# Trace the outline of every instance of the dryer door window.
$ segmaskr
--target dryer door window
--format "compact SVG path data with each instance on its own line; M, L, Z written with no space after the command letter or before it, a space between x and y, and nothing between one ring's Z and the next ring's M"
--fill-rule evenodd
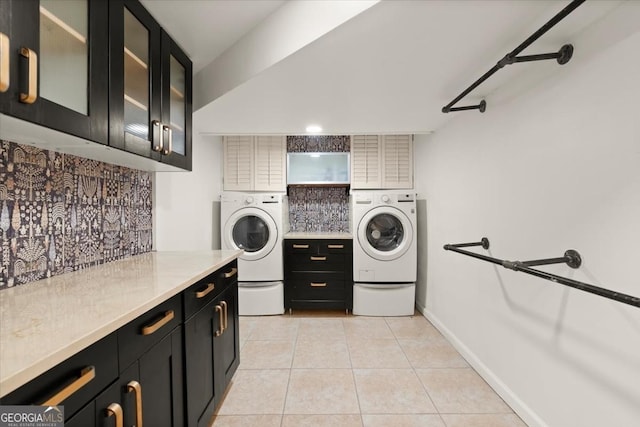
M400 247L404 238L405 233L404 228L401 222L396 216L387 213L383 213L374 216L367 224L366 229L366 236L369 243L374 249L385 252L393 251Z
M246 252L256 252L264 248L269 241L269 227L263 219L253 215L249 215L241 218L234 224L232 233L234 244L240 249L242 249Z
M413 227L408 217L400 210L393 207L385 206L380 206L372 209L363 216L358 224L357 233L358 242L363 251L372 258L382 261L389 261L397 259L407 252L413 241Z
M239 257L244 260L251 261L262 259L270 253L276 248L278 240L278 229L276 224L272 217L264 211L260 209L252 207L246 207L238 210L230 215L230 217L226 220L222 236L225 249L241 249L245 252Z

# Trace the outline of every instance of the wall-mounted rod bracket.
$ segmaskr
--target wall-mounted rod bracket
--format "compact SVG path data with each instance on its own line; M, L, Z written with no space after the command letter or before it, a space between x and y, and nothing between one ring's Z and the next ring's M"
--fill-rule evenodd
M480 242L465 243L455 244L451 244L445 245L444 249L447 250L454 248L455 248L482 246L484 250L489 249L490 245L488 238L484 237L483 237Z
M528 62L541 60L556 59L559 64L566 64L571 59L573 52L573 46L568 44L564 45L557 53L553 53L533 55L517 56L519 54L579 6L587 0L574 0L518 46L499 61L490 69L455 98L448 104L442 108L442 113L447 113L455 111L473 110L476 109L483 113L486 109L486 104L483 100L478 106L460 107L452 107L458 102L491 76L506 65L512 64L516 62Z
M523 261L522 264L529 267L534 266L565 263L570 267L576 269L580 267L581 263L581 255L576 251L571 249L564 252L564 257L545 259L527 261Z
M499 68L516 63L537 61L554 59L561 65L568 63L572 57L573 53L573 46L570 44L564 44L558 52L542 54L518 56L512 56L511 52L495 64Z
M453 112L457 111L472 110L476 109L483 113L486 111L486 101L482 100L479 104L470 106L456 107L443 107L442 110L443 113Z

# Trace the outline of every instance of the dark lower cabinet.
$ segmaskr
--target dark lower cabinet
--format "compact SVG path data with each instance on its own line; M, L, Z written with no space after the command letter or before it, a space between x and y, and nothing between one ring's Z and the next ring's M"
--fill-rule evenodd
M187 426L208 426L216 407L220 404L225 391L239 364L239 337L237 287L237 280L230 284L210 302L184 323L186 395L187 405Z
M186 394L187 406L187 426L198 426L202 420L206 421L215 408L214 352L214 336L215 332L214 321L218 315L215 309L215 304L213 300L184 323L185 361Z
M222 333L214 337L214 376L216 379L216 407L221 403L225 391L239 365L239 339L237 282L227 288L227 290L216 300L224 312L222 318L224 322L223 328L219 323L214 323Z
M182 329L178 327L139 359L139 370L140 382L143 388L142 399L142 409L144 424L150 426L164 427L179 426L184 425L184 403L182 343Z
M60 395L69 396L48 405L65 405L65 427L147 426L157 427L209 426L209 422L239 364L239 344L237 262L233 261L181 293L158 305L116 331L9 394L0 398L0 405L21 405L46 402Z

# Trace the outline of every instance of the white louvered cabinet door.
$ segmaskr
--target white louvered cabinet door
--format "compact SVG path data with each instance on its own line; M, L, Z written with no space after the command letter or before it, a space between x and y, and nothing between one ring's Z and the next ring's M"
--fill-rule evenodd
M259 191L286 191L286 138L283 136L256 136L254 143L255 170L254 181L254 190Z
M383 135L382 154L382 187L386 189L409 189L413 188L413 155L412 151L413 145L412 135Z
M380 172L381 160L381 138L377 135L353 135L351 138L351 189L369 189L382 188L382 181Z
M223 153L224 157L223 174L223 189L227 191L249 191L253 190L253 175L254 167L253 140L253 136L225 136L223 139Z

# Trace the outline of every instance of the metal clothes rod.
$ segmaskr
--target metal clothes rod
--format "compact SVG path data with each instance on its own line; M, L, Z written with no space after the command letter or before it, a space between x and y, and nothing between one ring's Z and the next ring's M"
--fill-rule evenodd
M640 298L585 283L564 277L531 268L531 266L565 263L572 268L578 268L581 264L581 258L579 253L574 250L567 250L563 257L545 259L528 261L513 261L503 260L468 251L460 248L465 247L481 246L485 249L489 249L489 240L485 237L479 242L444 245L444 249L492 263L501 265L506 268L525 273L548 280L623 303L637 307L640 307Z
M506 55L499 61L495 65L448 104L442 108L442 113L447 113L455 111L459 111L477 109L481 112L486 111L486 103L483 99L478 105L459 107L452 107L459 101L495 73L505 66L515 63L554 59L561 65L566 64L571 59L573 52L573 46L569 44L562 46L557 53L552 53L524 56L518 57L517 55L529 46L579 6L587 0L574 0L528 38L512 51Z

